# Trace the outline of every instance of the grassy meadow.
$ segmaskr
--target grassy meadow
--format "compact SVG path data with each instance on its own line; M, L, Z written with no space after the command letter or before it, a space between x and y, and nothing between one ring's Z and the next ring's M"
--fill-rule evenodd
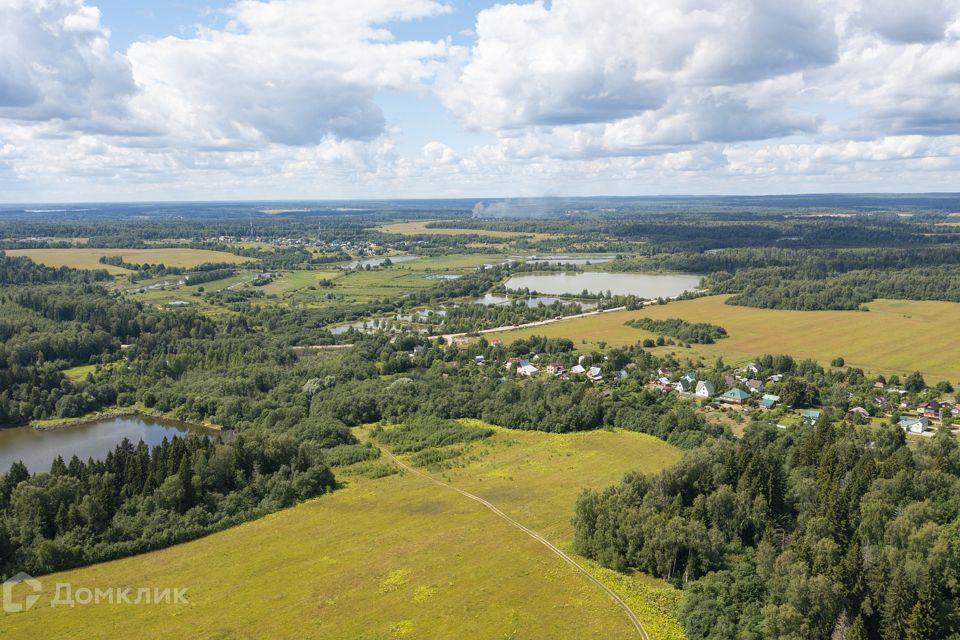
M431 257L420 257L414 261L396 263L391 267L367 270L360 269L344 270L332 268L314 271L283 271L281 276L262 288L263 293L276 295L284 303L315 305L325 305L324 297L330 294L338 297L338 301L349 303L363 303L386 298L396 298L408 293L430 288L438 284L437 276L466 273L486 264L504 260L504 256L495 254L466 254ZM317 284L323 280L328 280L333 283L333 287L322 287Z
M541 545L473 501L411 474L396 474L376 479L350 474L350 467L337 473L348 485L335 493L193 542L139 556L45 577L45 585L69 581L77 587L187 587L190 605L48 607L49 593L29 612L3 616L0 637L84 638L89 628L97 628L99 638L155 637L230 638L302 637L368 639L421 638L597 638L602 640L637 637L622 611L600 590ZM499 430L490 440L467 445L453 467L434 475L490 500L506 512L564 546L570 542L573 503L582 486L607 486L631 469L654 471L677 460L679 452L658 440L627 432L596 432L566 436ZM625 595L655 638L681 638L679 627L671 615L679 596L673 589L649 578L625 576L590 565L590 571Z
M25 256L38 263L53 267L63 266L81 269L104 269L115 274L125 274L130 272L125 269L99 263L100 256L122 256L126 262L141 264L146 263L188 268L204 263L225 263L238 264L251 259L224 252L198 249L183 248L129 249L72 248L70 249L25 249L7 250L7 254L13 256Z
M960 334L956 329L960 324L960 303L930 301L877 300L868 304L869 311L791 311L750 308L724 304L725 296L711 296L633 311L621 311L557 322L542 326L487 334L487 340L501 339L507 342L532 335L571 338L578 348L595 348L600 341L612 346L630 344L656 335L623 325L627 319L646 317L657 319L680 318L693 322L707 322L723 326L730 336L711 345L694 345L690 348L661 347L656 350L660 354L674 349L680 356L689 355L712 359L722 355L729 363L744 362L763 353L790 354L796 357L812 357L825 364L836 357L843 357L847 365L886 375L921 370L929 381L948 380L955 383L960 379Z

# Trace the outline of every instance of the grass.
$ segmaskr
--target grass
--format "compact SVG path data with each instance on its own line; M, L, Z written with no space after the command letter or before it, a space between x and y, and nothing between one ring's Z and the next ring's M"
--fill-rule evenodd
M140 264L147 263L156 264L161 263L167 266L190 268L203 263L230 263L234 264L248 261L251 259L224 252L198 249L179 248L130 249L71 248L73 249L24 249L8 250L7 254L13 256L26 256L38 263L53 267L64 266L81 269L105 269L114 274L130 273L125 269L99 263L100 256L121 256L128 262Z
M497 238L513 238L528 237L534 241L538 241L560 237L556 234L538 233L530 233L495 230L447 228L431 228L426 226L434 221L411 221L384 225L377 228L380 232L408 235L430 234L435 235L474 235Z
M741 363L763 353L790 354L796 357L811 357L826 365L835 357L843 357L847 365L886 375L920 370L929 381L949 380L955 383L960 379L960 361L955 357L960 350L960 336L955 329L960 323L960 303L929 301L877 300L868 304L869 312L845 311L791 311L759 309L724 304L725 296L711 296L633 311L612 312L530 328L486 334L488 340L499 338L506 342L535 335L571 338L578 348L596 348L601 341L613 346L635 343L656 335L623 325L627 319L646 317L658 319L680 318L693 322L710 322L724 327L730 336L711 345L694 345L690 348L662 347L654 351L662 354L674 350L681 356L701 357L708 361L722 355L728 363Z
M73 382L84 380L88 374L95 372L97 365L93 364L81 365L63 370L64 375Z
M501 261L504 257L494 254L468 254L433 257L422 257L414 261L399 263L391 267L371 270L352 270L344 272L307 272L316 274L315 279L327 278L333 280L334 287L319 289L312 297L317 297L329 293L343 296L343 302L368 302L385 298L395 299L409 293L437 286L438 280L430 276L452 273L465 273L487 263ZM268 292L289 293L299 286L281 282L290 275L294 280L300 277L295 273L287 275L265 288ZM292 299L308 302L310 297L300 288ZM271 289L275 283L277 288Z
M361 473L351 474L349 467L337 473L347 488L259 520L170 549L43 578L43 600L26 613L2 616L0 637L84 638L95 627L99 638L154 637L230 638L301 637L366 639L423 638L636 638L624 614L602 592L539 544L471 500L409 474L380 475L369 461ZM445 473L459 484L492 500L511 515L545 531L560 543L570 540L573 501L583 486L603 486L616 481L630 468L653 471L676 460L680 454L664 443L634 433L602 432L566 436L498 430L491 439L467 445L462 465ZM56 582L70 582L76 588L137 587L187 587L190 604L157 606L95 605L73 607L46 607ZM669 627L675 592L656 581L605 573L604 580L634 593L639 611L654 625L651 630Z

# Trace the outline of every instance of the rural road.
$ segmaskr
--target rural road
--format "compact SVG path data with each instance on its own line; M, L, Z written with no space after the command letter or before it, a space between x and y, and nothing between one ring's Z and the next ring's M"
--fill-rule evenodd
M591 311L559 318L553 318L517 325L509 325L493 328L469 332L446 334L440 335L446 343L450 343L454 340L476 335L492 333L541 326L557 322L579 318L587 317L599 314L625 310L625 305L620 307Z
M546 547L574 569L578 571L602 590L617 604L621 607L643 640L650 640L650 636L639 619L624 599L619 596L616 592L593 576L582 566L567 554L538 533L521 524L502 511L489 501L442 481L427 473L410 466L382 447L381 452L394 464L403 470L458 493L465 497L477 502L484 506L513 527L523 532Z

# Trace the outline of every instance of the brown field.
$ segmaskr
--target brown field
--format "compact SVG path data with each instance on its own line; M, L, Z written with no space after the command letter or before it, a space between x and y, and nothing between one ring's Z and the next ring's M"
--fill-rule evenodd
M498 238L513 238L528 237L535 241L561 237L556 234L532 233L478 229L446 228L427 228L428 223L441 221L413 221L389 224L381 226L376 230L386 233L396 233L404 235L432 234L437 235L465 235L470 234Z
M578 348L595 348L600 341L612 346L631 344L656 335L623 325L630 318L680 318L695 322L707 322L723 326L730 336L712 345L694 345L688 349L669 346L656 349L660 354L674 349L679 356L698 356L711 360L721 355L730 363L741 363L765 353L814 358L825 364L836 357L843 357L847 365L886 375L920 370L931 381L948 380L956 384L960 379L960 304L931 301L876 300L868 304L869 312L849 311L782 311L726 305L724 296L712 296L634 311L613 312L523 329L486 334L488 340L499 338L507 342L532 335L571 338Z
M156 264L161 263L168 266L189 268L204 263L243 263L251 259L224 252L183 248L128 249L75 248L77 249L20 249L6 251L9 256L25 256L38 263L53 267L65 266L80 269L104 269L115 274L129 273L126 269L98 263L101 256L121 256L128 262L141 264L146 263Z

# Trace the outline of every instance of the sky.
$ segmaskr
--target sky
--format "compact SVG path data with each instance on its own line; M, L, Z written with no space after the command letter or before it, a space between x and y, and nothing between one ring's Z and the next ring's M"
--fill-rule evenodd
M960 191L960 0L562 0L497 4L482 1L400 0L0 0L0 202L365 198Z

